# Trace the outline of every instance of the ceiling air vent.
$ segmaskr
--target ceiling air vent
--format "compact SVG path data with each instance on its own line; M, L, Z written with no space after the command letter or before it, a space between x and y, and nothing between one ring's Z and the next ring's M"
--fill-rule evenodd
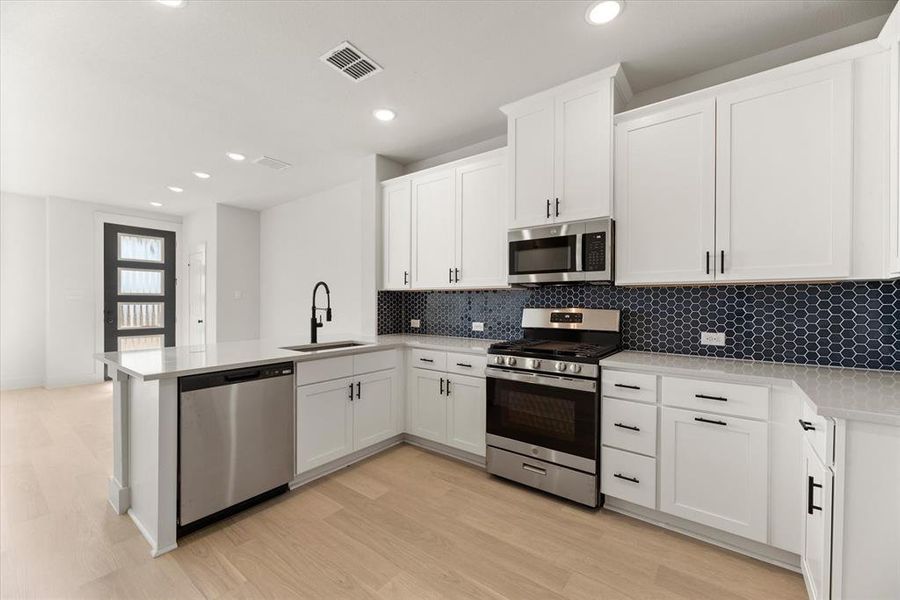
M380 66L347 41L343 41L340 45L321 56L321 60L354 81L360 81L383 70Z
M291 164L266 156L262 156L252 161L254 164L266 167L278 171L286 169L291 167Z

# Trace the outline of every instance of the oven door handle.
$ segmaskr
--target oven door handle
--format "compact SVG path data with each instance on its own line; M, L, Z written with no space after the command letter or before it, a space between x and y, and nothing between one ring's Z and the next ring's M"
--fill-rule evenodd
M596 392L597 387L595 380L585 379L575 379L548 375L509 371L492 367L488 367L486 376L490 378L534 384L589 392Z

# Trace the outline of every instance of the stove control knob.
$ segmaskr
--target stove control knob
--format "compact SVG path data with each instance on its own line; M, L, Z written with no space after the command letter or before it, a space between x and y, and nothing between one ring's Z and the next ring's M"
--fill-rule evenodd
M517 361L516 360L514 357L508 357L506 360L507 364L510 366L515 366Z
M564 372L567 368L567 364L563 362L557 362L555 366L556 370L560 372Z
M582 369L581 365L576 364L572 364L569 366L569 370L573 373L580 373Z
M501 365L505 363L504 357L500 356L496 356L495 358L494 356L494 363L500 365Z
M530 362L530 367L534 369L538 369L541 365L541 361L536 359L532 359Z

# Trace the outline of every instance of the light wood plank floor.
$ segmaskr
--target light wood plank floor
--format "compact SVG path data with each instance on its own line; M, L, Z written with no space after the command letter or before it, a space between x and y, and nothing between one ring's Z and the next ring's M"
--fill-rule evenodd
M111 463L111 387L105 384L49 391L36 389L0 394L0 594L5 598L334 598L424 599L439 598L528 599L675 598L688 599L805 598L803 583L799 575L612 513L596 512L489 477L482 470L403 445L181 540L178 549L155 560L128 516L117 516L106 503L105 490Z

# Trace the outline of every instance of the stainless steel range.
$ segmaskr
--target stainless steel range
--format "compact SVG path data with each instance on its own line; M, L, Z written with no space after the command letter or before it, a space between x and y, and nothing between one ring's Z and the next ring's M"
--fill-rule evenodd
M522 325L525 337L519 340L494 344L490 347L487 374L487 472L594 507L602 503L598 492L600 411L600 359L616 352L621 348L620 311L573 308L544 309L525 308L523 312Z

